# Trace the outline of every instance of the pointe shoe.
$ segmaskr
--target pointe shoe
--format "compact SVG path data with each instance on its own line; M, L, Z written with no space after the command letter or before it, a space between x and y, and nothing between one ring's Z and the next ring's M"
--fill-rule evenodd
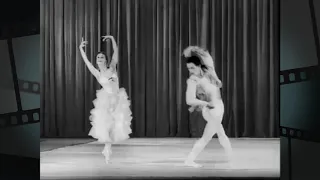
M105 161L106 164L110 164L110 157L109 153L103 153Z
M102 152L103 156L104 154L105 162L106 164L110 164L110 154L112 154L108 151L106 152Z
M186 160L184 163L186 166L197 168L201 168L203 166L199 164L198 164L193 161Z
M107 157L105 157L105 162L106 164L110 164L110 159Z

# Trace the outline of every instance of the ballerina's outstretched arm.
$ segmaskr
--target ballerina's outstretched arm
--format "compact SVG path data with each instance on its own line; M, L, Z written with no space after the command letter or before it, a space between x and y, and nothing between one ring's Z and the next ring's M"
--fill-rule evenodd
M116 42L113 36L109 35L105 36L102 37L104 38L103 41L106 41L108 39L110 39L112 43L113 51L112 59L110 64L110 68L113 68L111 69L116 70L116 67L118 63L118 47Z
M202 56L210 55L209 53L202 48L197 46L190 46L186 48L185 48L183 52L183 55L186 57L190 57L193 55L190 53L195 53L199 56L204 57Z
M81 55L87 67L92 74L97 78L99 74L99 72L91 63L88 59L86 53L85 53L83 48L87 45L85 44L88 44L88 42L83 40L83 37L81 43L79 47Z
M217 74L216 73L215 69L210 67L207 69L211 72L210 73L215 81L216 81L218 86L221 87L222 87L222 83Z

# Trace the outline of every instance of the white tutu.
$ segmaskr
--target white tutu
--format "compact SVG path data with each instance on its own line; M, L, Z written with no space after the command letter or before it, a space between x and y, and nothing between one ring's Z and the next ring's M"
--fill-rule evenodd
M96 94L97 98L93 101L94 107L91 111L90 119L92 127L89 133L89 135L98 140L98 142L105 143L112 143L122 141L128 139L130 134L132 133L131 127L132 113L130 107L130 101L128 100L128 96L124 88L119 89L118 93L111 93L106 90L102 88L103 89L97 90Z

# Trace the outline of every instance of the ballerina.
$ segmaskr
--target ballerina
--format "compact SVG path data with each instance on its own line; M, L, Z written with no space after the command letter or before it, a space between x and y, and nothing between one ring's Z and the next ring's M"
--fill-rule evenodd
M108 165L111 153L111 144L128 139L131 132L131 125L132 113L130 109L130 101L128 100L128 96L124 88L119 88L119 83L117 74L118 54L118 48L115 40L113 36L103 36L103 41L110 39L112 43L113 50L112 61L109 61L103 52L99 52L96 57L97 69L90 63L83 48L89 43L83 39L79 47L81 55L87 67L91 73L97 80L102 87L99 91L98 89L96 93L97 98L93 101L94 107L90 112L91 114L89 118L91 122L92 127L89 133L89 135L98 140L97 141L106 144L102 153L105 157L105 161Z
M187 66L190 76L187 81L186 99L186 103L191 106L189 109L192 113L195 109L200 109L205 120L207 122L202 136L194 145L192 150L185 161L185 165L195 167L200 167L202 166L194 162L196 158L201 152L217 132L219 142L223 147L229 158L232 153L232 148L229 139L225 133L224 129L221 123L223 118L224 112L224 104L222 100L221 95L220 89L222 86L221 80L218 77L215 71L213 60L211 56L208 51L206 51L199 47L195 46L190 46L184 50L183 55L188 58L187 61ZM200 87L210 99L209 102L200 100L196 98L197 91Z

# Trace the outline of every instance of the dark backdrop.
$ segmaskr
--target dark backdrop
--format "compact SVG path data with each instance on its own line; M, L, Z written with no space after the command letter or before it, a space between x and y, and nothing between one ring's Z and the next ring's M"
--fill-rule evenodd
M188 75L184 60L181 56L182 50L189 45L200 45L207 48L215 58L217 74L222 80L224 85L222 91L226 109L223 123L228 135L234 137L277 137L279 122L279 88L278 84L279 60L279 0L273 0L92 0L41 0L41 70L42 74L41 95L41 124L42 135L48 137L86 137L90 127L89 114L98 84L94 78L86 68L78 50L82 35L89 43L86 51L90 60L94 63L96 53L100 50L106 50L111 57L110 44L101 44L100 35L110 34L114 36L119 45L120 55L119 70L121 87L126 88L132 102L133 119L132 123L133 137L179 137L199 136L202 132L204 121L199 113L189 114L185 99L186 79Z

